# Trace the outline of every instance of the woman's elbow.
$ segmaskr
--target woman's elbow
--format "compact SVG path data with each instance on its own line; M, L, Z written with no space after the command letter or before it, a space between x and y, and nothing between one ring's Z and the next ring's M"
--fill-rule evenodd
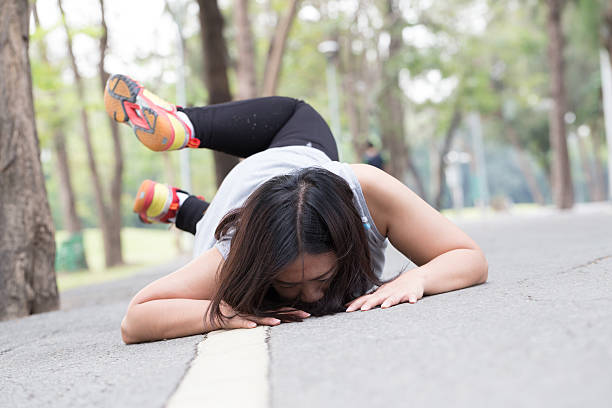
M121 323L121 333L122 339L126 345L129 344L133 344L138 342L130 333L128 321L127 319L128 315L127 312Z
M488 278L488 268L489 268L487 259L482 251L478 251L480 255L481 260L479 270L479 275L478 279L477 284L481 284L486 282Z

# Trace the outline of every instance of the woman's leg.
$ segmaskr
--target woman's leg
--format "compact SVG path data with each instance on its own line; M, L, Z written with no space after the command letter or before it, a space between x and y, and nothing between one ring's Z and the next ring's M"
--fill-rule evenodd
M327 123L315 109L310 105L302 101L298 101L296 108L292 116L274 138L269 147L278 147L296 145L307 145L318 149L326 153L329 158L336 161L339 160L337 144Z
M146 223L151 223L155 222L164 223L174 223L180 229L191 233L195 235L197 222L200 220L209 205L202 196L194 196L183 190L167 185L150 180L144 180L141 184L136 195L133 205L133 211L139 215L140 220Z
M196 226L204 214L209 205L203 198L190 195L180 206L176 215L175 222L176 227L184 231L189 232L195 235L196 231Z
M333 160L339 160L336 144L328 125L318 112L305 102L289 97L272 96L191 108L176 108L186 114L194 128L195 137L200 140L199 146L219 151L240 157L247 157L271 147L298 145L308 145L323 151Z
M332 160L337 160L337 148L331 131L321 116L310 106L304 102L293 98L275 96L245 100L194 108L181 108L164 100L146 89L136 81L125 75L115 74L110 77L105 88L104 98L106 111L114 120L130 125L141 142L150 149L157 151L177 150L187 147L205 147L241 157L246 157L271 147L294 145L308 145L323 150Z
M323 151L333 160L338 160L337 146L328 125L316 110L303 101L285 97L266 97L226 103L199 108L177 108L187 114L195 129L195 135L200 141L200 147L205 147L242 157L247 157L268 148L297 145L308 145ZM197 222L201 219L209 204L203 198L190 195L180 206L176 215L175 224L179 229L195 234Z

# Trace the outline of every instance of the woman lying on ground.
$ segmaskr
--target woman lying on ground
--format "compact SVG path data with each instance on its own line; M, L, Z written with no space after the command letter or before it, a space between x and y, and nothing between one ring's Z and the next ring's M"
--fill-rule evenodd
M149 284L133 297L121 325L123 341L131 343L187 336L225 328L249 328L344 311L368 310L378 306L386 308L405 302L414 303L423 296L464 288L487 281L488 265L483 252L472 239L398 180L374 166L339 162L336 144L328 126L321 116L306 102L286 97L265 97L195 108L182 108L164 101L127 76L113 74L105 89L105 109L114 120L131 125L140 141L151 150L164 151L185 148L208 148L244 158L227 176L211 203L179 189L148 180L142 182L133 207L143 221L174 223L180 229L195 234L194 259L182 268ZM386 282L380 281L388 238L390 243L418 266Z

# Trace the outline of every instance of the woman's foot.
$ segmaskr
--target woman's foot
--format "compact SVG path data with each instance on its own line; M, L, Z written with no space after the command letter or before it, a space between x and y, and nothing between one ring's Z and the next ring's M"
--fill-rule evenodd
M177 110L176 105L167 102L147 90L136 81L124 75L116 74L109 77L105 88L104 97L106 111L115 121L124 122L131 125L138 139L151 150L158 151L176 150L186 147L199 147L200 140L194 137L193 127L186 116Z
M141 221L145 223L159 222L166 223L171 223L176 216L180 205L180 200L177 193L183 193L187 195L187 193L174 187L148 180L144 180L140 186L135 199L133 207L133 211L138 214Z

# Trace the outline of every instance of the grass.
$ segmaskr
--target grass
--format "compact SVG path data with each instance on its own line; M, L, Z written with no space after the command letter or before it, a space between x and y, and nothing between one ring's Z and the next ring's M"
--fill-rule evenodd
M452 209L444 209L440 212L447 217L459 217L463 219L478 219L482 218L482 211L480 207L464 207L459 211ZM509 210L511 214L525 214L536 213L544 208L550 208L550 205L544 207L535 203L517 203L512 205L511 209ZM488 211L491 215L497 212L489 207Z
M68 289L127 277L146 267L170 261L179 254L175 244L176 232L156 229L134 228L123 228L122 233L122 243L125 265L110 268L106 268L104 264L104 251L101 233L100 229L85 229L84 234L84 242L87 261L90 269L71 272L57 272L57 279L58 288L60 292ZM57 231L55 237L57 246L68 237L68 233L64 231Z

